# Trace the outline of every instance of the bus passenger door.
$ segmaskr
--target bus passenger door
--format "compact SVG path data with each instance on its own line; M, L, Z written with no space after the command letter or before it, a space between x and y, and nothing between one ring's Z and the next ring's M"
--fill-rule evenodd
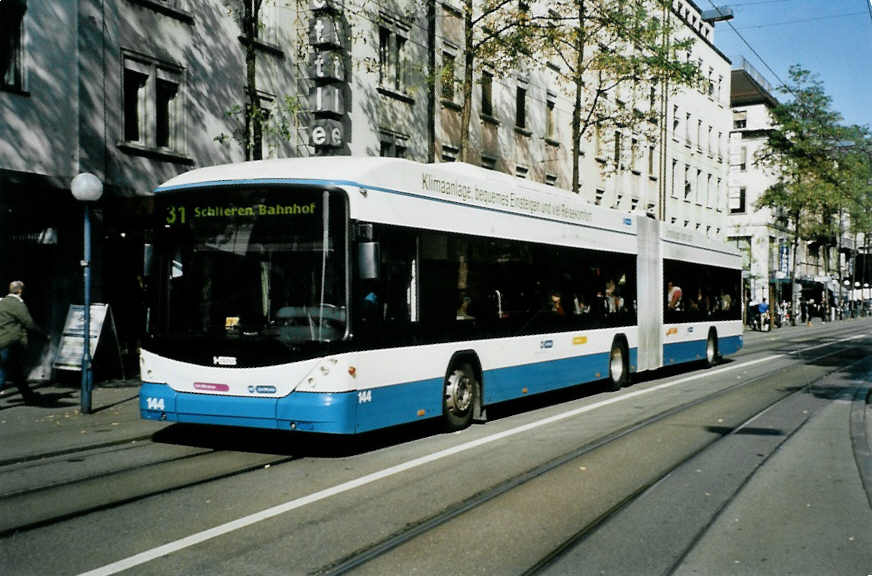
M663 322L663 298L662 294L663 278L662 255L659 226L659 221L640 215L637 219L638 241L637 270L638 326L638 351L637 370L641 371L659 368L663 365L663 334L661 329Z

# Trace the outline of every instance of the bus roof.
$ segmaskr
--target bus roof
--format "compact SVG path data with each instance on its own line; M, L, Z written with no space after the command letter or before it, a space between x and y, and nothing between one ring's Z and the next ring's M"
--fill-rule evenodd
M399 158L345 157L315 157L269 160L219 165L192 170L171 179L156 189L156 194L185 189L242 184L306 184L344 188L348 193L351 217L362 220L520 239L536 239L545 243L579 245L596 249L636 252L637 218L646 217L592 205L571 192L469 164L457 162L425 164ZM697 232L661 223L661 237L666 240L722 252L733 252L730 248ZM553 222L557 226L541 227L541 221ZM458 206L475 209L457 211Z
M206 183L230 183L242 181L271 180L326 180L337 179L359 181L369 181L387 170L401 170L416 163L404 159L375 157L345 157L316 157L279 159L223 164L194 169L174 177L157 188L156 192L200 185Z

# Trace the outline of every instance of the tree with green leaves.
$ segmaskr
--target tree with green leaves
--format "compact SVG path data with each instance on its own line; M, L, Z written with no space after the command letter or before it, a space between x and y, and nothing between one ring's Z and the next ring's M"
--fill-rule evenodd
M292 141L300 130L300 117L305 111L305 102L297 96L279 95L272 104L271 110L263 107L258 91L257 74L258 52L257 44L263 28L262 15L265 0L223 0L229 15L235 19L241 30L245 67L243 90L243 102L233 104L226 112L227 119L237 126L231 130L231 136L222 133L213 139L220 144L226 144L232 137L242 149L245 161L262 159L264 137L270 135L275 136L275 141ZM298 49L302 49L306 44L297 40ZM278 0L266 0L267 4ZM305 55L298 53L298 58Z
M246 100L244 115L243 146L246 160L262 160L263 122L263 113L257 92L256 68L257 62L256 43L260 26L260 11L263 0L241 0L242 8L240 23L245 41L245 58L246 80L245 86Z
M257 66L256 42L261 25L260 12L264 0L224 0L228 14L235 18L241 29L244 48L245 73L244 92L245 99L244 104L234 104L225 114L232 121L241 118L242 127L231 131L233 137L242 148L245 160L261 160L262 154L264 112L261 107L258 95L256 70ZM213 139L221 145L230 140L227 134L222 133Z
M856 238L860 235L864 235L864 241L868 241L872 232L872 134L867 127L853 126L847 128L842 138L843 147L848 153L842 160L841 165L844 169L841 176L848 200L847 212L849 219L849 231Z
M777 180L758 198L757 207L782 208L786 213L793 238L792 247L791 286L795 286L796 280L798 248L800 240L819 234L821 224L828 215L832 215L832 207L837 204L833 196L834 164L833 149L840 136L839 122L842 116L831 109L831 99L826 93L822 84L812 73L798 65L792 65L789 72L791 82L778 90L791 99L776 106L772 111L773 127L755 162L770 171ZM792 322L795 323L798 294L792 289Z
M464 65L463 69L461 119L459 150L459 159L467 163L471 160L469 136L469 130L472 113L472 99L474 68L478 60L486 61L497 73L517 70L520 55L530 54L534 37L531 33L530 21L532 17L527 2L515 0L481 0L475 3L471 0L463 0L462 8L464 24Z
M839 280L840 302L843 301L843 267L841 263L841 254L845 252L842 240L845 234L853 234L855 241L861 231L868 231L872 222L870 190L870 182L872 178L872 163L870 157L872 146L868 129L858 126L838 127L838 138L833 147L833 169L830 179L833 191L829 198L835 205L830 208L836 216L829 220L833 232L826 237L836 239L829 243L837 248L837 273Z
M694 41L691 36L681 37L682 23L671 15L671 2L667 0L563 0L549 4L549 20L539 28L545 39L546 56L559 60L564 88L574 96L572 124L573 192L580 192L579 160L583 138L591 139L591 129L604 134L625 130L646 136L654 142L659 136L662 113L660 105L666 95L677 93L682 87L694 86L700 81L697 67L685 56L691 51Z

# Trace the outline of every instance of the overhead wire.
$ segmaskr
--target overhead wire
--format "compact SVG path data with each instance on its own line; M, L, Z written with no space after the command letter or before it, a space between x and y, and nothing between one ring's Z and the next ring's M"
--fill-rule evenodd
M860 12L856 12L828 15L821 16L810 18L793 20L741 27L740 30L745 30L765 28L800 23L804 23L824 20L840 18L864 14L866 13L861 11Z
M727 19L726 23L766 68L775 78L779 82L781 87L782 87L792 94L795 94L790 87L784 82L770 65L763 58L759 53L747 40L731 22ZM709 4L720 13L720 9L714 4L713 0L708 0Z

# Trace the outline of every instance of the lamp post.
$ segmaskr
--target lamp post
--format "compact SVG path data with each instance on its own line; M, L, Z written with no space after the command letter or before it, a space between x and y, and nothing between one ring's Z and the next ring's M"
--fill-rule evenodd
M91 393L93 382L90 348L90 271L91 247L90 204L102 198L103 186L100 180L94 175L90 173L80 173L71 181L71 190L74 197L84 203L84 257L81 263L83 269L84 283L83 353L82 358L81 401L80 408L81 414L89 414L91 410Z

